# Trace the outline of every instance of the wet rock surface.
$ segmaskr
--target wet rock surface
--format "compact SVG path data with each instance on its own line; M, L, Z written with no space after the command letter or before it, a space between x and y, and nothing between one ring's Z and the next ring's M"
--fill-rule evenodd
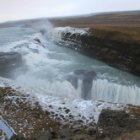
M20 54L16 52L0 52L0 76L7 77L9 77L12 72L22 64L22 58L21 54Z

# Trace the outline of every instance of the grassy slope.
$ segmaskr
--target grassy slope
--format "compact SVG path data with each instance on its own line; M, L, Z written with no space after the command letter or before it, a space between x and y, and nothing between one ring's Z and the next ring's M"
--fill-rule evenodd
M90 28L94 35L98 37L104 38L108 38L108 34L109 36L111 33L110 39L115 40L123 41L125 42L135 41L140 43L140 11L134 11L132 12L125 12L111 13L107 13L94 15L90 15L83 17L79 17L63 18L53 19L49 20L55 25L53 26L68 26L85 28L86 27Z

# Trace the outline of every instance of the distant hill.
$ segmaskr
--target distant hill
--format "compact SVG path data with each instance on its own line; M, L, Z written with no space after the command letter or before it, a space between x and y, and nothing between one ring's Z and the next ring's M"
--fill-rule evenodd
M107 25L122 26L140 26L140 10L138 11L134 11L118 12L112 12L92 14L81 16L72 17L68 17L62 18L64 17L58 18L53 18L49 20L56 26L76 26L85 27L89 26L90 27L97 24L103 25Z

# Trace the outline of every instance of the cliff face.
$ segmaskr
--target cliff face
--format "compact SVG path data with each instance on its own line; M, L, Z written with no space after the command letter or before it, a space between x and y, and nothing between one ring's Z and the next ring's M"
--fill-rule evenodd
M134 39L129 35L124 33L112 31L106 31L101 29L97 30L91 29L89 30L89 34L80 34L76 33L72 34L67 32L67 33L62 34L62 38L63 40L71 42L73 45L69 45L69 47L78 51L86 55L91 57L96 58L105 62L110 65L120 69L126 70L136 75L138 75L140 76L140 45L139 41L138 41Z

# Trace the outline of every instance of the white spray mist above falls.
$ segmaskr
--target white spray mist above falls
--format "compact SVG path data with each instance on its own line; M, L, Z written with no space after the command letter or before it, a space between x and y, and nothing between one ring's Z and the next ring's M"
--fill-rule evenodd
M16 27L17 26L13 27L0 29L0 40L1 44L0 51L5 53L10 52L16 52L22 55L22 65L15 69L12 73L12 79L21 86L32 92L32 94L37 94L38 98L47 96L65 98L70 99L99 100L118 103L126 103L140 105L140 88L139 81L140 83L140 78L133 76L132 75L110 67L103 63L93 59L89 58L71 50L67 48L56 45L54 42L54 39L58 44L61 38L61 34L68 30L72 32L84 33L85 34L88 30L76 29L67 27L65 28L54 28L49 24L43 22L39 22L35 24L30 23ZM62 45L67 45L68 42L64 42L66 43ZM6 41L9 40L9 42Z

